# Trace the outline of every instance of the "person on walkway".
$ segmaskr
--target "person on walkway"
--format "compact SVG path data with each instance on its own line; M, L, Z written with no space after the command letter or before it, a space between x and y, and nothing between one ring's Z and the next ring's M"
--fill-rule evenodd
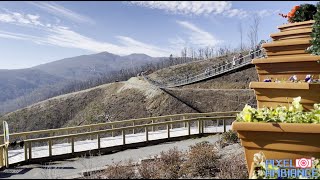
M259 57L261 53L260 46L261 45L257 45L256 48L255 52L256 50L256 57Z
M254 50L252 48L249 53L251 57L251 59L254 59Z
M232 65L235 66L236 55L235 57L235 55L233 56Z
M243 60L243 56L241 52L238 57L239 61L239 64L242 64Z

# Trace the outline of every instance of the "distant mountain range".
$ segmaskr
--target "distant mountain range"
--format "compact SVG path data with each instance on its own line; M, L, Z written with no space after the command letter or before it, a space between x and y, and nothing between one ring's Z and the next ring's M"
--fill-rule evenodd
M102 52L97 54L85 55L63 59L29 68L25 69L11 70L0 70L0 114L6 112L12 111L31 103L24 102L20 104L18 103L24 100L28 95L37 93L40 94L48 88L55 88L54 85L59 84L59 88L56 90L61 90L62 86L66 86L71 81L83 81L118 71L124 69L138 67L146 64L159 62L163 58L159 57L151 57L145 54L133 54L125 56L121 56L106 52ZM32 103L39 101L39 98Z

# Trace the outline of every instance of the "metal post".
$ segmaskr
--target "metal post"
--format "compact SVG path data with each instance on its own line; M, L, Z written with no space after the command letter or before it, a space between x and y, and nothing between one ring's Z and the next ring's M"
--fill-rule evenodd
M225 119L223 119L223 124L224 132L226 132L226 128Z
M191 128L190 121L187 122L188 128L188 135L191 135Z
M170 124L167 124L167 137L170 138Z
M184 126L186 129L187 125L187 122L184 122ZM185 118L187 117L183 116L183 120L187 119Z
M114 129L114 125L111 125L111 129ZM112 137L114 137L114 131L112 131Z
M152 126L152 130L154 133L154 126ZM152 119L152 124L154 124L154 119Z
M171 129L173 129L173 123L170 124ZM170 119L171 123L173 120L171 117Z

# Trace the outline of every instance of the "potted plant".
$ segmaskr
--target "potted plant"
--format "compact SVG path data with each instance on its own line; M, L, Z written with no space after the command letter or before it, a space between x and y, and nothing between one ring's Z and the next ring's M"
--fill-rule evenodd
M279 106L275 108L270 108L268 107L255 109L248 105L244 107L243 111L238 114L236 120L232 125L232 130L236 130L241 141L241 145L244 147L248 170L252 169L252 167L254 160L254 154L258 153L262 151L268 159L282 159L286 158L288 159L309 158L313 157L320 158L320 104L314 104L314 109L310 111L304 112L301 103L300 105L301 97L296 97L288 108L285 106Z

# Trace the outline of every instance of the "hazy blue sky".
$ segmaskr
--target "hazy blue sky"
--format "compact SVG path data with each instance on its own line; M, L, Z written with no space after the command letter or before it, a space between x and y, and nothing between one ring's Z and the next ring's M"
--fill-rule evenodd
M309 3L316 4L316 1L261 1L257 2L241 1L231 2L233 1L177 2L156 1L134 2L86 2L82 1L78 2L9 2L1 1L0 6L0 50L1 54L0 69L9 69L26 68L64 58L86 54L91 54L106 51L124 56L133 53L143 53L153 56L169 56L170 54L179 55L182 47L186 46L195 48L209 46L219 47L224 46L234 47L239 46L238 22L243 23L244 41L248 41L247 34L247 28L253 16L261 16L261 25L259 31L259 39L268 39L270 33L277 32L276 26L288 22L277 13L288 13L294 5L298 5L302 3Z

